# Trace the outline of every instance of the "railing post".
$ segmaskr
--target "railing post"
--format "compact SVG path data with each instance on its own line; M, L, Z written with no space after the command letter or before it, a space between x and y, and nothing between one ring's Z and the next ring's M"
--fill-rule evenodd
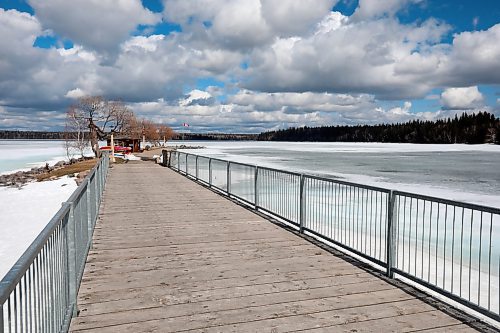
M299 213L299 232L302 233L304 232L305 216L305 193L304 188L305 178L303 174L301 174L300 177L300 197L299 206L300 204Z
M168 154L167 150L163 149L162 152L163 166L168 167L169 165L168 158Z
M99 206L101 199L101 185L103 181L102 162L102 160L98 162L97 175L97 194L98 192L97 198L98 204Z
M213 159L209 158L209 164L208 162L209 170L209 187L212 187L212 160Z
M4 333L4 317L3 304L0 304L0 333Z
M387 264L386 271L386 275L391 278L393 277L393 272L392 270L393 266L393 262L395 254L394 233L394 214L395 200L395 196L392 190L388 193L387 208L387 221L386 258Z
M231 170L230 168L231 164L228 160L227 165L227 181L226 179L227 184L226 188L227 190L227 194L230 195L231 191Z
M67 230L66 234L67 250L67 271L69 291L69 303L74 304L72 316L75 317L78 312L77 298L78 284L77 278L76 239L75 223L74 214L74 202L66 202L62 205L69 205L70 209L68 215L66 225Z
M185 168L186 176L190 175L189 174L188 169L188 154L185 154Z
M99 165L94 176L94 190L93 188L95 195L94 194L95 206L96 207L95 212L96 216L95 217L95 221L97 221L97 218L100 206L99 199L99 190L98 186L99 172L103 171L102 170L100 166L101 165Z
M258 189L259 191L258 185L258 181L259 167L257 166L255 166L254 185L254 199L255 209L258 210L259 204L259 200Z
M196 155L195 160L195 166L196 170L195 171L195 177L198 182L199 178L199 170L198 159L198 155Z
M91 192L90 186L91 182L91 180L89 177L88 179L86 190L87 208L87 227L89 246L92 244L93 222L92 219L91 198L90 200Z

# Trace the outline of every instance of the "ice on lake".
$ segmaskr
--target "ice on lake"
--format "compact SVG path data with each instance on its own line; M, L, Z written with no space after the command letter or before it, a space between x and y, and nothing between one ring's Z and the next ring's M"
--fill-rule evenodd
M237 142L193 141L170 141L169 145L182 144L207 147L205 149L185 150L187 152L241 162L312 174L327 176L365 184L441 197L448 199L473 203L496 207L500 207L500 145L468 145L462 144L446 145L428 144L364 143L257 142L253 141Z

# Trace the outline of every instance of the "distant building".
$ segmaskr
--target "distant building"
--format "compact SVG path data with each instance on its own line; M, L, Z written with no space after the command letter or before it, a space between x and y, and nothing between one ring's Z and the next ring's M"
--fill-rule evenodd
M114 138L114 142L115 146L131 147L133 153L136 152L140 152L141 150L140 144L141 140L137 138L133 138L128 136L122 135L115 135ZM107 139L107 145L111 147L111 139L109 136Z

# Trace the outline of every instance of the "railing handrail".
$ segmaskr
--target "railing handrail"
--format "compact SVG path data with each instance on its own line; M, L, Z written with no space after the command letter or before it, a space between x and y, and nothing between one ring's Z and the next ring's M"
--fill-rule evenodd
M452 205L467 209L479 210L482 211L494 214L500 214L500 208L470 203L448 199L438 197L409 192L397 190L394 190L394 195L404 196L419 199L437 202L438 203Z

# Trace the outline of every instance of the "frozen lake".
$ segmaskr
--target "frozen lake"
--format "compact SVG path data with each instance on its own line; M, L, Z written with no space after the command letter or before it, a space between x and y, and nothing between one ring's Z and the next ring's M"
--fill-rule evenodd
M44 165L46 163L56 162L60 160L66 159L66 154L63 141L42 141L20 140L0 140L0 173L8 173L6 172L22 169L30 169L31 167Z
M0 140L0 174L8 173L20 170L28 170L34 167L43 166L46 162L50 165L54 164L62 160L68 160L68 155L65 146L65 142L61 140ZM81 157L74 152L70 152L69 157L76 158ZM90 146L85 152L86 157L88 155L92 156L92 152ZM106 142L100 142L102 146Z
M191 153L236 161L313 174L340 178L349 181L395 189L496 207L500 207L500 145L436 145L373 143L311 143L289 142L225 142L203 141L170 141L169 145L182 144L207 147L205 149L187 150Z

